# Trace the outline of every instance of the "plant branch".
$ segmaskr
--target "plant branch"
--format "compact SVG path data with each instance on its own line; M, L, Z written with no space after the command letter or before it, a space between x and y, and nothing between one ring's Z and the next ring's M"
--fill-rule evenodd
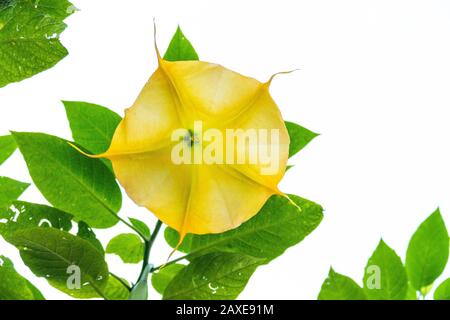
M117 219L123 223L134 231L146 242L148 242L148 238L140 231L136 228L130 223L125 220L117 215L116 214Z
M175 263L185 259L191 255L189 254L187 254L183 256L170 261L161 265L160 265L157 267L152 268L151 272L157 271L158 270L162 268Z
M149 276L148 275L146 271L147 267L149 263L150 253L153 245L160 230L162 226L162 221L158 220L152 233L150 239L145 241L144 254L144 255L141 272L138 279L137 283L145 277Z

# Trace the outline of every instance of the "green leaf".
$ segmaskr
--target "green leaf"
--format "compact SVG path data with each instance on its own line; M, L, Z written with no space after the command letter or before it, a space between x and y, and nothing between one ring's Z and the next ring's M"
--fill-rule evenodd
M179 264L171 264L153 273L151 281L154 288L158 293L163 294L168 285L178 273L186 267L185 265Z
M290 122L286 121L285 124L290 138L289 153L289 157L291 157L297 153L301 150L313 139L319 135L297 124Z
M17 273L12 262L8 258L4 256L0 256L0 300L44 300L43 296L36 287L35 287L26 279Z
M133 218L128 218L132 225L148 239L150 238L151 233L149 227L143 222L137 219Z
M408 283L408 288L407 293L405 299L406 300L417 300L417 294L416 290L412 287L410 283Z
M78 229L77 236L78 236L85 240L89 242L104 256L105 252L102 244L97 238L95 234L91 228L85 222L81 221L78 224Z
M355 281L348 277L335 272L331 267L327 278L322 285L321 290L318 297L318 300L367 300L364 291Z
M10 135L6 135L8 136L0 136L0 165L4 163L14 152L16 150L17 146L12 136Z
M67 51L61 43L59 39L60 34L66 27L63 20L74 11L74 7L66 0L2 0L0 6L0 88L10 83L20 81L52 67L67 55Z
M102 254L91 244L87 241L63 231L52 228L34 228L17 231L9 237L12 244L19 248L21 256L24 262L37 277L45 277L50 284L56 288L76 298L90 298L102 296L99 293L105 288L109 277L108 268ZM77 274L81 277L79 283L75 281Z
M28 188L29 184L21 182L5 177L0 177L0 211L7 209L11 205L13 201L17 200L24 191Z
M144 248L144 244L140 237L134 234L121 234L111 239L106 248L106 253L118 255L124 263L138 263L143 260Z
M118 220L116 216L121 206L121 192L111 171L98 159L92 159L83 155L69 145L67 141L53 136L39 133L12 133L26 162L32 179L47 201L57 208L74 215L76 221L84 221L94 228L107 228L116 224Z
M75 142L94 154L99 154L105 152L109 147L115 131L121 120L120 116L114 112L104 107L94 104L83 102L75 102L63 101L70 126L72 132L72 136ZM112 169L111 163L107 158L102 160Z
M368 261L366 266L363 280L365 293L370 300L403 300L406 296L408 289L408 281L405 269L399 256L382 240L381 240L376 249Z
M200 60L195 50L189 40L183 34L179 25L174 35L164 56L164 59L168 61L181 61L196 60Z
M130 292L126 286L113 276L109 276L109 279L105 289L103 291L105 297L109 300L127 300L129 297ZM122 281L126 282L126 281L122 279Z
M185 268L178 273L169 284L164 292L163 299L168 300L229 300L236 299L245 287L250 278L256 269L260 265L261 260L256 258L240 254L230 253L211 253L195 259Z
M260 258L264 258L269 261L279 256L288 248L299 243L318 226L323 217L323 211L322 207L312 202L293 195L288 196L295 202L297 206L293 205L289 200L281 196L272 196L266 203L257 215L237 228L220 234L194 235L188 234L179 249L179 250L186 253L190 253L190 258L213 251L230 252L240 253ZM177 245L179 237L178 233L174 230L170 228L166 228L165 233L165 237L168 243L173 247ZM297 208L300 207L301 211Z
M449 237L446 227L438 208L434 213L429 216L419 227L410 240L406 256L406 268L409 280L414 288L418 291L433 284L433 283L444 270L449 256Z
M439 285L439 287L435 290L434 295L434 300L450 300L450 278L448 279L447 279Z
M20 201L14 201L8 210L0 211L0 232L8 241L8 235L20 230L38 227L50 227L65 231L71 230L72 226L72 217L71 215L57 209L44 205L37 204Z

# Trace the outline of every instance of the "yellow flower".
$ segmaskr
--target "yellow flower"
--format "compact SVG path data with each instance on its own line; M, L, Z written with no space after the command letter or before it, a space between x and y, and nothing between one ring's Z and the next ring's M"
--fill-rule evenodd
M266 84L242 75L216 64L199 61L182 61L172 62L163 60L156 47L159 66L146 84L132 107L126 110L124 118L117 128L109 148L106 152L97 156L110 159L117 177L131 199L150 210L162 221L179 232L182 240L187 233L202 234L223 232L238 226L255 215L272 194L282 194L277 187L285 172L288 157L289 137L279 109L269 94L269 86L273 76Z

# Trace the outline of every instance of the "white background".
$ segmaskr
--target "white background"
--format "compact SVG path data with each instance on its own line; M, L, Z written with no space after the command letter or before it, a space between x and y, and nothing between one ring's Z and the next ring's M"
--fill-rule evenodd
M61 38L71 54L54 68L31 79L0 89L0 134L7 134L8 130L44 132L71 138L61 100L77 100L98 103L119 112L130 106L156 66L153 44L153 16L157 21L159 47L164 51L178 23L192 42L203 60L215 62L263 81L277 71L301 68L299 72L277 78L271 91L286 118L322 134L291 161L296 165L287 174L281 185L283 191L300 195L322 204L326 210L324 221L310 237L268 265L258 269L240 298L247 299L315 299L331 265L339 272L351 276L361 283L365 263L381 237L404 259L409 238L420 223L439 206L450 228L450 154L448 141L450 136L450 2L446 1L243 1L218 1L74 0L74 4L81 10L66 20L69 26ZM48 298L68 298L35 277L21 262L15 249L0 240L0 253L13 258L18 270L38 285ZM16 153L0 170L0 174L31 182L20 154ZM112 271L134 281L140 267L125 265L114 256L108 258ZM153 215L126 199L121 215L137 217L153 225ZM170 250L160 237L151 256L154 263L164 262ZM31 188L21 197L29 201L46 203L35 188ZM97 232L106 243L112 232ZM440 279L450 276L450 270ZM116 232L127 230L121 227Z

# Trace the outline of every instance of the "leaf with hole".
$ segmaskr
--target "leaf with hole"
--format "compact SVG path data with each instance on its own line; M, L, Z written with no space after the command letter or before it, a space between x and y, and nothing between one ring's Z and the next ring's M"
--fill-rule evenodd
M23 80L52 67L68 54L66 48L60 43L59 36L66 27L64 19L76 10L71 3L66 0L41 0L37 1L25 0L4 0L0 2L0 88L10 83Z
M92 244L85 240L54 228L32 228L18 231L9 236L9 241L19 249L21 257L24 262L36 276L46 278L51 285L63 292L77 298L87 298L102 297L101 291L105 288L108 281L109 274L107 265L102 254Z

